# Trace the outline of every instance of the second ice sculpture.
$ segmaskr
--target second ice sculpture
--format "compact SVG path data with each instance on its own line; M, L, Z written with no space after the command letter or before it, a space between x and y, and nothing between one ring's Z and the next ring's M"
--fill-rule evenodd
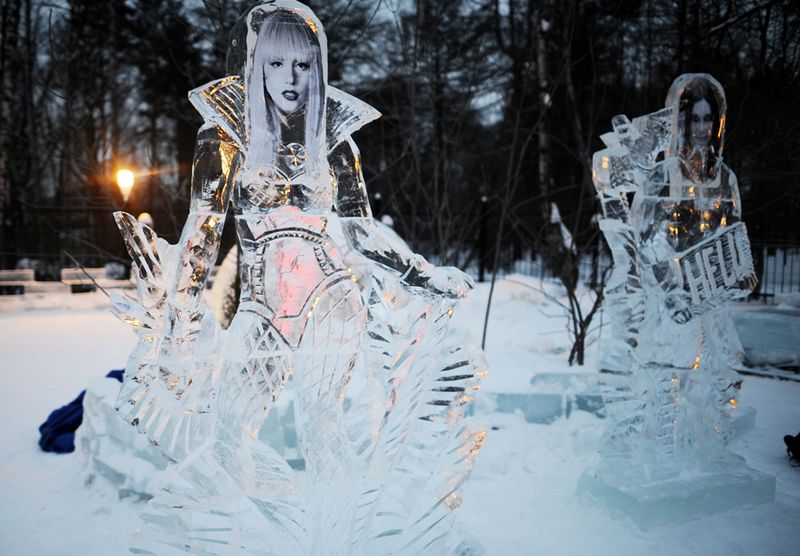
M722 161L727 106L722 86L707 74L685 74L676 79L667 96L666 109L629 121L624 115L613 118L614 131L601 136L607 148L594 155L593 172L604 215L600 224L613 255L614 271L606 289L606 305L612 328L601 362L607 387L606 402L611 422L598 475L608 482L629 485L653 484L677 478L689 469L710 471L731 458L724 445L731 435L732 412L736 409L740 381L733 369L742 350L725 303L748 295L756 284L746 227L741 221L741 202L736 177Z
M228 76L192 91L189 98L206 120L199 132L193 170L191 211L178 246L168 245L125 213L116 214L138 277L138 301L115 298L116 313L138 331L141 340L129 361L117 409L173 461L164 485L143 514L144 527L131 548L137 553L318 555L453 554L463 539L451 534L462 488L485 434L464 419L464 409L486 368L481 350L448 325L455 303L473 287L470 279L456 268L431 266L396 235L372 220L357 147L349 135L380 115L366 104L326 84L327 52L323 26L306 6L290 0L278 0L254 7L231 32ZM218 250L221 231L230 204L241 249L241 302L230 327L223 332L200 297ZM305 469L296 472L276 450L259 439L259 431L285 389L294 396L295 424Z

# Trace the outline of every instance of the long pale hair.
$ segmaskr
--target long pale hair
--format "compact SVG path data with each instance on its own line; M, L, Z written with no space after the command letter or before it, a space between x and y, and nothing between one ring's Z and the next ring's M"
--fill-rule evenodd
M325 130L325 87L321 46L316 34L316 26L288 10L278 9L268 14L258 28L257 39L249 57L245 78L245 89L248 147L246 158L248 168L268 168L275 164L275 156L281 137L281 124L287 121L265 89L265 66L271 54L288 58L299 52L310 53L310 62L307 99L305 107L305 127L304 146L307 154L306 171L319 172L326 169L327 161Z

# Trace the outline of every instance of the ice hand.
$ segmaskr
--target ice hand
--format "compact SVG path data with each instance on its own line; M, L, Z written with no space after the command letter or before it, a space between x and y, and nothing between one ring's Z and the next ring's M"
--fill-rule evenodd
M691 320L692 316L690 308L688 296L683 293L669 293L665 300L665 306L671 319L678 324L684 324Z
M157 236L151 228L137 221L135 217L127 213L119 211L113 214L137 273L137 278L151 285L159 284L162 278L162 264L156 243Z
M427 288L436 293L452 298L466 297L470 290L474 289L475 285L471 277L455 267L434 267L430 273L430 277L427 283Z
M751 275L746 278L744 288L749 291L751 292L755 290L758 284L758 280L756 276L755 275Z

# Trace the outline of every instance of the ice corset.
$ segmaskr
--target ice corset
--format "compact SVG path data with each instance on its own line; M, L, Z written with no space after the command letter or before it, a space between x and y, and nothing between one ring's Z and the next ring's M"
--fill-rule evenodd
M242 239L244 255L241 272L242 285L240 310L258 314L271 321L289 345L296 348L301 341L306 322L323 296L336 284L342 281L352 282L353 276L351 270L345 266L341 255L326 233L327 220L324 216L305 213L293 206L284 206L265 215L241 217L240 226L246 226L252 239Z

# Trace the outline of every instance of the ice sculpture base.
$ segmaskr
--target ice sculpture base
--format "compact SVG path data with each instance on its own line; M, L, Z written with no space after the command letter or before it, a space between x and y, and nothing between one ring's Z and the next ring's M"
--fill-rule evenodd
M161 476L167 465L167 461L156 447L152 446L146 438L120 418L113 405L121 386L117 380L110 378L103 378L92 383L87 387L83 402L84 412L82 424L76 432L75 443L76 449L87 458L87 480L91 481L96 476L103 477L117 487L121 499L130 496L142 499L149 499L157 492Z
M158 448L150 444L146 438L122 419L114 407L121 385L116 379L104 378L93 382L87 388L83 403L84 416L75 438L76 449L87 458L87 480L91 481L96 477L103 477L118 489L120 498L130 497L148 499L157 494L167 462ZM296 470L303 470L306 464L300 454L294 424L294 405L291 395L287 394L270 414L258 438L271 446L287 459L287 463Z
M537 373L529 382L534 392L524 393L494 393L485 395L493 404L491 410L503 413L521 412L528 423L549 424L561 418L569 418L574 411L583 411L591 413L598 417L605 418L605 406L595 373L552 373ZM753 429L757 412L751 407L740 407L734 412L731 424L735 438Z
M538 373L530 381L532 392L524 393L496 393L487 395L494 404L491 410L503 413L521 412L528 423L549 424L563 417L567 418L575 411L585 411L600 416L603 408L603 402L594 373Z
M776 481L774 476L752 469L740 457L730 454L727 459L705 469L688 470L675 477L653 481L645 481L638 472L620 466L618 470L604 470L600 468L584 472L578 483L578 495L606 506L614 514L627 516L644 529L657 524L686 522L697 516L727 511L744 505L774 502Z

